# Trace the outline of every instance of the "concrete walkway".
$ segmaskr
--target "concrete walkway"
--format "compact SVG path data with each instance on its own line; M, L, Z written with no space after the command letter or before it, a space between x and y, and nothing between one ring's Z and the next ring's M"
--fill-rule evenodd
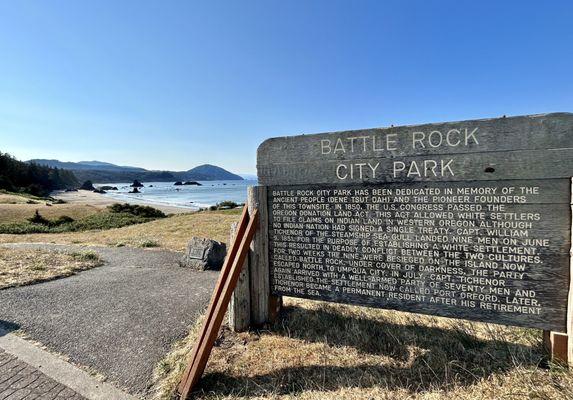
M42 399L56 399L85 400L85 398L64 385L55 381L44 374L38 369L31 366L14 356L5 352L0 347L0 400Z
M105 376L119 387L134 395L143 396L148 394L153 368L169 351L173 343L186 335L190 327L207 304L217 276L217 272L200 272L178 267L177 262L181 253L166 251L125 248L88 247L45 244L21 244L8 246L22 248L71 251L89 249L98 253L106 261L105 265L71 277L23 287L0 290L0 323L11 329L20 328L30 336L55 352L68 356L71 362L86 367Z
M36 399L49 400L53 399L88 400L136 400L136 398L123 392L107 383L99 381L83 370L67 362L53 354L36 346L30 342L0 328L0 400L31 400Z

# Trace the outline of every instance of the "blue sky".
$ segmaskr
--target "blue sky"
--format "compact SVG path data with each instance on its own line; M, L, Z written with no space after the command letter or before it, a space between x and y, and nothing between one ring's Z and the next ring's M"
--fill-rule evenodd
M0 150L21 158L56 158L67 161L97 160L156 169L184 170L203 163L213 163L240 173L254 173L256 148L267 137L371 127L573 110L573 1L338 1L334 0L244 1L22 1L0 0Z

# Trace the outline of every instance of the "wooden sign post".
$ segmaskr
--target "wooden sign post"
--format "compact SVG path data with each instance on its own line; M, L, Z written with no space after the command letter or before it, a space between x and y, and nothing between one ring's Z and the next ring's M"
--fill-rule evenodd
M248 187L247 205L248 211L252 214L256 209L259 215L260 225L251 243L248 258L240 276L238 284L234 291L229 308L229 327L236 331L243 331L251 327L261 327L274 320L282 304L281 297L271 294L270 285L269 267L267 194L266 187ZM231 235L231 243L234 239L233 227Z
M199 333L197 341L188 359L186 368L178 386L178 391L180 398L185 400L189 398L192 390L202 376L212 349L231 299L233 292L237 286L243 266L248 255L248 249L257 230L259 222L256 208L251 214L245 206L242 215L236 229L236 240L230 248L222 268L208 307L203 325Z
M258 173L260 186L252 198L262 210L264 228L259 233L259 248L251 251L256 272L250 278L251 319L260 324L269 319L269 296L292 296L543 329L550 332L548 341L554 353L563 359L563 335L568 335L568 352L573 355L571 296L571 177L573 173L573 113L552 114L339 132L268 139L258 149Z

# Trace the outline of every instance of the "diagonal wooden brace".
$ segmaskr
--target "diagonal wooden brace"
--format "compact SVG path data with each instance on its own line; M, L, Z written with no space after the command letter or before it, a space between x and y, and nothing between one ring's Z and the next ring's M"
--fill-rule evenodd
M250 219L246 206L242 215L237 234L237 239L233 244L223 267L208 308L207 315L196 344L189 359L187 367L178 388L181 399L188 399L192 390L198 382L203 373L229 303L233 291L236 285L251 243L258 225L258 213L256 209Z

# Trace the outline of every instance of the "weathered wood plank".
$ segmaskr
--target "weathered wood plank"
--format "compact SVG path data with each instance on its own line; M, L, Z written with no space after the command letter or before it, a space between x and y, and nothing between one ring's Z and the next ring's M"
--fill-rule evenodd
M360 248L367 246L388 246L389 241L396 247L406 246L414 241L423 241L429 244L448 242L471 247L473 253L487 254L503 246L506 254L522 254L530 248L535 248L535 254L541 257L560 254L569 256L570 238L566 225L570 207L562 204L555 204L548 207L543 213L539 213L539 205L506 205L505 213L535 215L543 219L533 223L524 222L520 223L509 221L491 221L491 212L478 213L484 218L460 218L456 212L440 212L434 217L424 217L425 212L415 213L410 212L405 222L398 222L399 216L407 213L402 211L382 212L388 218L366 217L336 217L336 211L332 211L333 217L325 217L319 221L315 217L309 224L302 221L310 221L310 217L295 217L300 222L292 222L279 218L271 218L271 224L275 229L270 233L279 234L286 241L297 241L301 235L317 241L321 238L329 238L334 242L336 237L352 238L348 228L358 232L360 228L373 233L367 237L363 234L358 234L353 238L345 241ZM333 231L333 223L338 226L334 227L342 232ZM410 214L421 214L420 218ZM498 216L501 213L492 213Z
M410 156L397 159L379 158L363 158L351 160L316 160L305 162L258 164L259 183L266 186L317 184L337 184L342 185L366 183L416 182L435 181L469 181L480 180L489 181L523 179L569 178L573 169L573 149L553 149L549 150L528 150L432 156Z
M389 302L380 302L372 296L364 296L349 294L344 297L336 296L331 293L324 295L301 294L276 290L276 293L285 296L327 301L338 303L359 305L368 307L379 308L423 314L485 322L549 330L555 332L561 332L565 329L566 311L566 306L546 309L543 316L527 314L513 316L508 313L504 314L492 309L481 309L460 307L459 305L429 305L427 301L412 301L400 299ZM566 296L566 292L559 291L557 294Z
M277 295L271 293L271 295L269 299L269 323L272 323L276 321L279 315L283 305L283 301L282 296Z
M250 301L250 283L248 261L248 255L243 266L242 266L238 281L230 301L228 314L229 318L229 328L237 332L241 332L247 330L250 326L251 321L250 314L251 310ZM233 223L230 230L230 238L229 242L231 246L234 244L237 237L238 223Z
M465 203L474 204L482 201L484 196L512 196L514 203L518 204L524 200L521 196L527 196L527 204L570 204L570 178L557 178L559 179L519 180L488 181L452 182L433 182L426 184L419 182L411 182L360 184L346 184L342 189L358 189L372 187L379 187L385 190L379 193L380 197L399 196L413 190L418 190L430 187L435 189L424 203L430 204L439 203L444 203L442 196L446 195L447 189L452 189L454 195L463 196L468 195L468 198L453 198L451 203ZM317 189L331 189L333 184L309 184L305 185L296 185L292 190L303 191L308 188ZM284 187L291 185L269 186L269 196L273 190L288 190ZM537 193L533 194L522 193L530 188ZM492 187L497 188L494 194L488 190ZM506 205L509 201L501 201ZM341 187L333 187L337 190ZM469 192L475 190L476 193Z
M366 305L414 312L549 329L562 332L566 330L566 299L568 291L571 212L570 197L562 195L562 190L570 184L568 179L548 181L459 182L443 183L336 186L285 186L268 188L271 281L272 292L276 294ZM519 192L519 197L508 195Z
M268 196L271 281L273 293L508 324L568 332L573 330L573 315L568 315L567 296L573 304L573 292L569 292L571 237L571 177L573 169L573 113L550 114L318 134L266 140L259 148L257 158L259 183L270 187Z
M543 330L543 342L545 349L549 354L551 360L554 362L568 364L568 335L562 333L554 332L547 330Z
M267 191L266 187L257 186L248 188L247 205L250 213L258 210L260 222L260 227L257 231L251 244L249 256L249 266L251 298L251 321L253 325L258 326L265 324L269 321L269 298L270 294L268 256L268 228Z
M367 129L273 138L262 143L258 150L257 161L260 166L272 164L311 162L317 160L347 160L373 158L399 158L408 156L439 155L505 151L573 148L573 113L553 113L548 114L427 124L384 128Z
M566 328L567 338L566 342L567 344L567 361L569 365L573 365L573 218L570 218L571 224L570 230L571 232L571 247L569 259L569 289L567 305L567 330ZM569 191L571 195L571 212L573 215L573 178L571 178L571 187Z

